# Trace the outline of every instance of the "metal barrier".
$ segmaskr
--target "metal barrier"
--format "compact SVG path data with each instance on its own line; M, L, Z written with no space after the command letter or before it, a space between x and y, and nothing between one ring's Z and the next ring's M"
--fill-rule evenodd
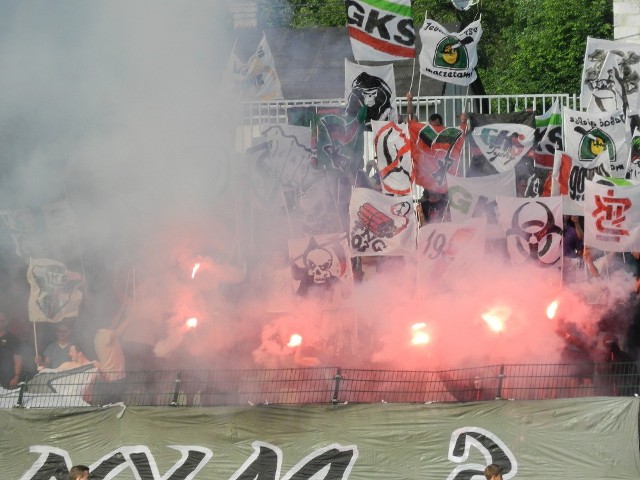
M205 406L292 404L471 402L499 399L530 400L603 396L631 396L640 394L640 377L636 363L586 365L560 364L509 364L443 371L409 371L350 369L336 367L254 370L129 372L126 377L115 382L105 382L96 370L76 373L62 372L45 377L37 375L14 390L4 390L0 396L0 407L31 407L54 408L107 405L123 401L124 405L189 407Z
M445 125L453 126L459 124L459 116L461 112L485 113L506 113L531 109L538 114L542 114L552 106L553 102L557 100L560 106L566 106L575 110L580 110L579 96L575 94L528 94L524 95L476 95L454 96L422 96L413 98L414 113L420 121L426 121L431 113L437 113L443 116ZM246 127L270 124L284 124L288 123L290 112L297 108L336 109L343 112L346 104L344 99L305 99L303 100L284 100L269 102L247 102L242 104L241 113L241 124ZM396 100L397 111L402 115L406 112L407 100L399 96Z

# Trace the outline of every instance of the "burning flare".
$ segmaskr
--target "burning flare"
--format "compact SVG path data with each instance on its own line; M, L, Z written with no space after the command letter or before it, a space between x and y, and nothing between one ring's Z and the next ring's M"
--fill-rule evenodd
M192 329L198 326L198 320L196 317L192 317L186 320L186 324L187 328Z
M413 332L411 342L414 345L425 345L429 343L431 339L428 333L423 330L426 326L426 323L421 322L419 323L413 324L411 328Z
M546 314L549 319L553 319L555 317L558 307L559 303L558 300L553 300L548 306L546 310Z
M288 347L297 347L301 345L302 341L302 337L298 334L292 334L288 343L287 344Z
M198 271L200 269L201 265L200 263L195 263L192 269L192 271L191 278L193 279Z
M510 309L507 307L495 307L486 313L482 314L482 318L487 324L491 330L497 333L502 331L504 328L506 320L508 319L511 313Z

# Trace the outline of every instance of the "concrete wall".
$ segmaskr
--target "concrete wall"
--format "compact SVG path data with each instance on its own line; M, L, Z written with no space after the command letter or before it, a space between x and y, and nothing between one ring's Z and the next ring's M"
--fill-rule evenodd
M614 0L614 38L617 40L622 40L634 42L640 42L640 0Z

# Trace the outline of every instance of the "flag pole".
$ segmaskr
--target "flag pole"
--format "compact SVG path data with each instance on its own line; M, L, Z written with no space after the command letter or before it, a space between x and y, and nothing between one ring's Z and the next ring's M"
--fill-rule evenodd
M37 333L36 322L31 319L29 320L31 320L33 324L34 340L34 346L35 356L37 357L39 356L38 349ZM31 269L32 259L33 258L29 257L29 270ZM36 367L38 366L37 364Z

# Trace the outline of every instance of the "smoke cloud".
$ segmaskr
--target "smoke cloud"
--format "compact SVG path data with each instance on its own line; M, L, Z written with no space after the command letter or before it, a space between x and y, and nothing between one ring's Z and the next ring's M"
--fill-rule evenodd
M80 248L86 281L86 307L75 326L78 335L105 326L127 296L135 307L124 341L149 346L160 366L187 368L237 368L329 365L418 369L443 369L503 362L522 363L558 361L563 344L556 321L545 316L549 302L560 298L559 316L592 334L602 312L588 303L586 295L561 290L540 271L514 271L497 262L478 275L469 274L444 291L438 283L420 284L411 258L404 266L377 273L372 266L349 300L330 308L313 298L301 300L291 294L286 241L291 232L285 211L254 209L243 169L243 158L233 149L240 102L222 88L222 75L235 36L223 2L112 1L106 2L65 1L46 4L1 1L0 34L0 159L4 173L0 178L0 208L7 209L33 208L66 198L75 214L77 225L72 234ZM28 325L25 261L16 256L11 238L2 231L3 290L2 308L24 325ZM495 332L482 317L489 312L499 316L504 328ZM622 298L630 292L630 279L622 279L617 290ZM417 328L430 339L426 344L411 343ZM302 345L289 344L293 334L302 336ZM198 318L195 326L186 323L189 318ZM605 303L619 300L608 294Z

